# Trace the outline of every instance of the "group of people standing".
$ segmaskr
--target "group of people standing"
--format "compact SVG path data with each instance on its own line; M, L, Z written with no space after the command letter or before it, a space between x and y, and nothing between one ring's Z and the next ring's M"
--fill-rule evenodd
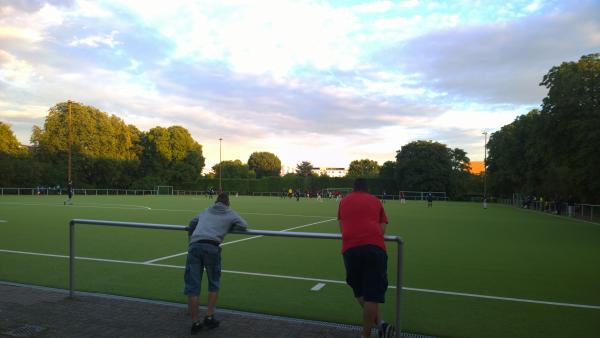
M354 181L353 191L340 201L337 216L342 237L342 247L341 251L346 272L346 280L362 310L362 338L370 337L372 328L377 328L379 337L394 337L395 328L383 320L379 305L385 301L385 294L388 288L387 269L387 256L384 236L388 220L381 201L376 197L368 193L366 179L359 178ZM188 298L188 310L192 318L191 334L196 334L205 327L211 329L218 327L221 323L215 316L216 302L220 288L221 266L221 245L227 233L233 229L245 231L249 224L231 208L228 194L222 193L217 196L215 204L202 211L191 220L188 228L189 244L184 279L185 284L184 293ZM208 304L205 317L201 321L198 309L198 299L203 271L206 271L208 282Z
M575 198L571 195L565 200L561 196L557 196L553 199L544 198L543 196L539 197L529 195L522 201L521 207L524 208L538 210L545 212L555 213L553 214L559 215L563 214L566 206L566 211L568 216L572 217L574 212L575 206Z

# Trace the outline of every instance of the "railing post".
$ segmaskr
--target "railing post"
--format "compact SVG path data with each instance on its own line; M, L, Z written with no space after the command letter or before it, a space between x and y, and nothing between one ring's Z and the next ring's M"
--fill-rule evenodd
M402 284L403 286L402 279L402 269L403 263L402 265L403 253L403 242L401 239L397 239L397 258L396 281L396 316L395 320L396 332L396 338L401 338L401 300Z
M75 279L75 222L70 220L69 227L69 297L72 298L74 297Z

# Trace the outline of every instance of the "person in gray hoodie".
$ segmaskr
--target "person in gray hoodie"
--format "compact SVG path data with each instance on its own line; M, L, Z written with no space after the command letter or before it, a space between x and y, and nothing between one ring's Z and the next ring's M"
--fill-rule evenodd
M221 249L220 245L223 241L226 234L232 229L245 230L248 226L247 222L237 213L229 207L230 203L228 193L220 193L217 198L215 204L202 211L191 220L188 228L189 244L184 278L185 284L184 294L188 297L188 309L192 318L191 334L196 334L205 326L210 329L218 327L219 322L214 315L220 283L221 269ZM198 300L202 276L204 269L207 273L208 283L208 306L203 322L199 321L198 308Z

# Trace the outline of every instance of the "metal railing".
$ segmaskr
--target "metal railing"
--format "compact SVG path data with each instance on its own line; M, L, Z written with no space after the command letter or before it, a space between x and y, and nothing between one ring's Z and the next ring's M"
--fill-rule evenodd
M123 227L187 231L189 227L180 225L160 224L143 223L82 219L72 219L69 223L69 296L73 299L75 291L75 224L97 225ZM396 337L401 337L401 302L402 280L403 241L401 237L397 236L384 236L384 241L395 242L397 245L397 258L396 281L395 313ZM333 239L337 240L341 239L341 234L318 233L306 232L291 232L260 230L248 230L244 231L234 230L229 233L236 234L253 236L258 235L267 236L288 237L322 239Z
M599 222L598 216L600 215L600 205L596 204L576 203L569 207L567 202L556 203L555 201L547 201L541 202L537 200L531 201L527 203L521 199L501 199L495 199L499 203L525 209L570 217L572 217L597 223Z

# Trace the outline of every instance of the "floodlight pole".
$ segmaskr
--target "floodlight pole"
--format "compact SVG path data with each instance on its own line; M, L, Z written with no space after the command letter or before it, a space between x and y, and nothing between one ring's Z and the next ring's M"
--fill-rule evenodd
M486 207L486 192L487 194L486 187L486 178L487 174L486 170L487 166L486 160L487 162L487 136L488 132L485 130L482 134L484 135L484 154L483 173L483 191L484 207Z
M72 145L72 122L71 111L72 101L68 99L68 153L68 182L70 183L72 179L71 175L72 159L72 149L71 151Z
M223 148L221 146L222 142L222 138L219 138L219 193L223 192L222 191L222 162L221 157L222 153L221 149Z

